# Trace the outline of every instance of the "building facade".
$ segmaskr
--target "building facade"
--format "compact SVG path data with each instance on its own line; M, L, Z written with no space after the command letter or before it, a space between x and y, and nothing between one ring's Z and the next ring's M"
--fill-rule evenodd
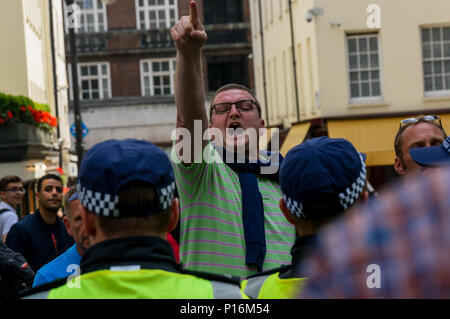
M69 128L68 113L67 80L63 34L63 9L60 1L36 0L23 0L19 1L0 1L0 38L3 44L0 49L0 92L9 95L24 96L40 104L47 104L50 110L50 114L58 119L58 126L49 132L45 132L27 125L0 126L0 176L11 175L19 175L24 181L28 189L26 203L21 212L26 213L34 209L34 194L33 186L36 179L45 174L51 172L63 171L66 175L70 174L71 169L69 149L71 145Z
M366 153L369 170L369 176L374 184L381 185L395 177L393 166L395 156L393 143L401 119L421 114L435 114L440 116L446 132L450 131L450 19L447 13L450 9L450 2L443 0L436 0L431 2L403 0L398 1L380 0L376 1L366 0L335 1L329 0L286 0L282 1L260 0L250 0L256 93L266 105L264 115L269 125L288 131L280 151L285 154L291 147L310 137L325 135L345 138L351 141L359 151Z
M79 7L79 26L76 30L78 81L81 115L83 122L89 131L83 140L83 146L85 150L97 143L110 138L122 139L127 138L136 138L148 140L167 150L171 147L171 134L175 127L176 113L174 94L174 83L176 50L170 35L170 29L182 15L189 15L189 0L119 0L109 5L97 0L76 0L75 4ZM253 74L249 5L246 0L231 0L227 1L210 0L198 1L201 19L208 33L208 41L204 49L203 66L205 88L208 93L205 108L209 103L210 92L229 82L238 82L253 88L254 84ZM75 9L66 4L66 48L69 48L67 30ZM71 61L71 53L67 50L67 63ZM71 68L69 67L69 77L71 80ZM73 116L71 111L71 123L73 123Z

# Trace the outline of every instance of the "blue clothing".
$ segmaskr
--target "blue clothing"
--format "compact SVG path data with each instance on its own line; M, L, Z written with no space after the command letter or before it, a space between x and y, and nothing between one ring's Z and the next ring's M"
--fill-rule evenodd
M20 253L24 256L35 273L43 266L63 253L74 244L74 240L67 232L63 222L57 218L55 224L47 224L43 219L38 209L35 213L27 216L11 227L6 239L6 243L10 249Z
M67 267L70 265L74 264L79 266L81 261L81 256L78 252L76 248L76 244L75 244L64 253L55 259L43 266L36 274L34 279L33 286L34 287L48 283L58 279L65 278L72 274L73 270Z

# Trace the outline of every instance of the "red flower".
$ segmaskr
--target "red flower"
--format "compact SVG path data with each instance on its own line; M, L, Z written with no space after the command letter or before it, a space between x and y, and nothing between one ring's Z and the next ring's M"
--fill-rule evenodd
M0 125L4 123L5 121L2 119L0 119Z
M11 118L9 119L13 118L13 115L11 111L7 111L7 114L8 118Z
M26 110L26 107L24 106L23 106L19 109L23 112L27 111Z

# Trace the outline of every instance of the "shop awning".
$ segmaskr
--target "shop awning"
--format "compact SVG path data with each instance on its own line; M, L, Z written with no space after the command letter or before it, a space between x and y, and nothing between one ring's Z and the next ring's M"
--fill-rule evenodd
M330 138L344 138L350 141L355 147L359 151L367 155L366 166L376 166L393 165L395 160L394 141L395 136L398 129L400 120L406 117L385 118L362 119L352 120L328 120L328 133Z
M306 122L304 123L294 124L290 129L281 147L280 151L283 156L285 156L288 151L295 146L303 142L308 132L310 126L310 122Z
M450 135L450 114L439 114L439 115L441 118L442 125L447 134Z

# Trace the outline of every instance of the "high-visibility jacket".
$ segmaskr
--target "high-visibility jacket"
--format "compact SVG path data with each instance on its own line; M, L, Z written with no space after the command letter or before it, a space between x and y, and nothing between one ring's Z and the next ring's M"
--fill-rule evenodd
M239 281L228 277L182 270L176 263L170 245L162 239L155 237L135 237L133 238L109 240L95 245L83 256L81 264L81 276L75 276L49 286L37 287L35 291L24 298L73 299L118 299L125 298L190 299L199 299L222 298L233 299L248 298L241 290Z
M292 260L292 264L273 269L257 274L251 276L241 284L242 290L248 297L255 299L283 299L296 298L305 284L307 279L301 267L301 261L313 247L314 241L316 239L316 235L309 235L297 238L291 250Z
M289 299L297 297L302 288L306 282L306 278L279 278L280 272L278 271L274 273L252 277L246 280L242 284L242 291L249 297L253 299Z

